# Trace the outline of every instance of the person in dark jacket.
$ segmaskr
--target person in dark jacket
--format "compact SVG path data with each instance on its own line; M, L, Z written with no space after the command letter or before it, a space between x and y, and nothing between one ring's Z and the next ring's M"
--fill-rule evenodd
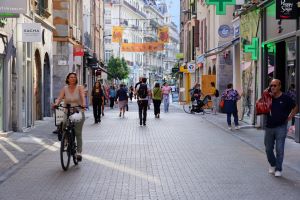
M125 112L127 104L128 104L128 100L127 89L126 89L124 84L120 84L120 88L117 92L116 96L116 100L119 105L120 110L119 117L121 117L123 113L123 117L124 117Z
M227 113L227 117L228 129L231 130L231 115L233 115L234 119L235 129L238 130L239 128L238 117L237 102L241 97L238 92L234 89L233 90L233 86L231 83L227 85L227 89L223 92L221 97L224 101L224 112Z
M91 97L93 107L93 111L95 122L95 124L101 122L101 108L104 102L104 95L100 82L95 82L94 86L92 90Z

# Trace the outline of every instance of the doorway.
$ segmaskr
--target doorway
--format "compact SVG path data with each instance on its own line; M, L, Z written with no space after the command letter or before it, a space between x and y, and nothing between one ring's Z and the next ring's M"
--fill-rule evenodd
M35 106L35 115L34 119L37 120L42 120L42 86L41 88L42 84L41 83L42 77L41 60L40 53L37 49L35 52L35 71L33 83L34 83L34 105L32 106Z
M51 115L50 108L51 104L50 84L51 84L50 79L50 62L48 53L45 54L44 63L44 74L43 72L44 82L43 86L44 96L43 94L44 98L43 109L44 117L50 117Z

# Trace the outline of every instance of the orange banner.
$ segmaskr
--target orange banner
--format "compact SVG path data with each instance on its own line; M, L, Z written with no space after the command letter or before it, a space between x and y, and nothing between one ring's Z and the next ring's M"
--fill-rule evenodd
M149 42L147 43L122 43L121 50L124 52L151 52L160 51L164 50L164 43L160 42Z
M113 26L112 31L112 42L114 42L118 43L122 41L123 32L124 28L119 26Z
M161 27L158 29L158 37L160 42L168 43L169 41L169 27L165 26Z

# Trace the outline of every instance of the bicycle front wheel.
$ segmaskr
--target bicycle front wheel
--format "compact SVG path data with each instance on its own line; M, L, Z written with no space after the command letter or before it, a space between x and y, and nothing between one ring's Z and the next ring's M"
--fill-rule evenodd
M68 136L65 131L62 136L61 142L60 153L61 165L64 171L68 170L68 168L70 163L71 151L70 141Z

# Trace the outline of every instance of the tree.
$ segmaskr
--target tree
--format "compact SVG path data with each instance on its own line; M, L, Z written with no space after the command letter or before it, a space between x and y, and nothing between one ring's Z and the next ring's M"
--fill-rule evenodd
M121 58L114 58L113 56L109 59L108 66L108 78L109 80L114 79L118 79L120 80L128 78L129 72L130 72L126 62L124 58L120 59Z

